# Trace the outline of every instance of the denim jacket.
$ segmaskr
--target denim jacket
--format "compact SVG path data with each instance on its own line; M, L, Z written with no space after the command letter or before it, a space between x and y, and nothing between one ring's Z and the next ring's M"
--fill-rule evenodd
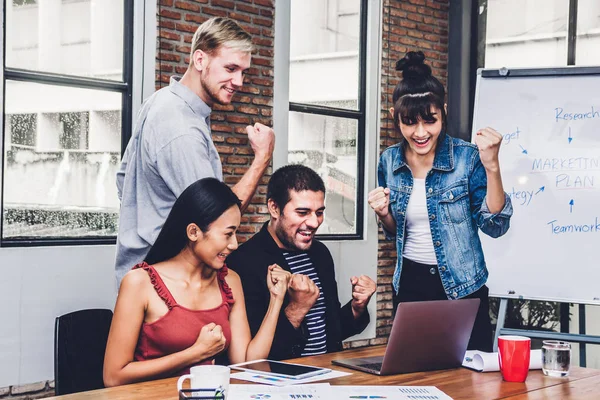
M483 286L487 280L488 274L478 233L478 228L490 236L496 238L507 232L513 211L510 199L505 192L505 206L499 214L490 213L485 200L487 189L487 177L476 146L443 133L439 138L432 169L426 175L426 202L432 238L437 262L437 266L446 295L450 299L462 298L471 294ZM404 155L404 140L402 142L386 149L381 155L378 170L379 186L390 188L390 210L396 222L397 227L395 235L383 229L388 239L396 238L397 263L392 282L395 292L399 291L406 220L405 214L413 186L413 177Z

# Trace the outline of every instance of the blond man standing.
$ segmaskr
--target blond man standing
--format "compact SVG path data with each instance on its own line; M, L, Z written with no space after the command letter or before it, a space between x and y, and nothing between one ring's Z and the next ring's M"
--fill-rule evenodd
M199 26L193 37L189 66L183 77L172 77L169 86L158 90L145 102L139 115L134 133L126 149L117 177L117 187L121 203L115 271L118 286L125 272L143 260L156 238L176 199L187 186L199 179L207 177L223 179L221 160L211 137L210 124L211 107L215 104L228 105L234 94L242 87L244 76L250 65L253 46L250 35L231 19L218 17L208 20ZM268 166L272 155L275 140L273 129L257 123L246 128L250 144L254 153L254 158L248 170L233 189L242 202L242 210L246 208L256 189L259 180Z

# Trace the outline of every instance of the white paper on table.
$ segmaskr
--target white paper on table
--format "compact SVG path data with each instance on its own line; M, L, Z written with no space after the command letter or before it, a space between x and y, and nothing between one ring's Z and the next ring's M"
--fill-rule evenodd
M336 400L365 399L373 399L406 400L418 399L439 400L451 400L453 399L440 390L433 386L341 386L335 385L331 387L331 393Z
M480 372L492 372L500 370L498 356L498 352L491 353L479 351L466 351L462 366ZM530 364L529 369L542 369L542 358L541 349L537 350L531 350L530 357Z
M294 379L277 376L273 376L252 372L244 372L234 373L229 376L233 379L237 379L264 384L276 386L285 386L303 384L336 378L351 375L351 373L333 370L329 372L302 379Z
M324 400L329 400L333 397L330 391L330 385L326 383L317 384L281 387L261 385L230 384L228 397L237 400L254 400L259 399L280 400L301 399Z

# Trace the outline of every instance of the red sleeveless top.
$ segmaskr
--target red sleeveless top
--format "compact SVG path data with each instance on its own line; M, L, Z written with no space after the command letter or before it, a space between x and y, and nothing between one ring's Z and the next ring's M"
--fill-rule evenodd
M159 275L154 268L143 261L132 269L143 268L149 275L152 283L157 293L167 306L169 310L166 314L155 321L150 323L143 323L140 332L134 355L135 361L142 361L159 358L188 348L196 342L203 326L212 322L222 327L226 341L225 350L229 346L231 339L231 330L229 320L230 309L235 301L230 288L225 280L228 270L225 265L216 273L223 303L214 308L203 310L192 310L182 306L177 303ZM189 373L189 368L197 364L190 365L171 376L176 376ZM210 364L214 357L203 361L196 365Z

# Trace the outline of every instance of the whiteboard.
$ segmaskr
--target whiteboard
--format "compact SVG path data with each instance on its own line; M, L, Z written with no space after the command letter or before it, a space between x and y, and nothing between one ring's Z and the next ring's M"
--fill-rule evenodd
M504 189L511 198L514 210L509 231L502 238L493 239L480 232L486 261L490 273L488 284L492 296L593 304L600 304L600 186L600 68L563 68L548 70L520 70L506 71L478 70L474 112L473 133L485 126L491 126L504 135L499 158Z

